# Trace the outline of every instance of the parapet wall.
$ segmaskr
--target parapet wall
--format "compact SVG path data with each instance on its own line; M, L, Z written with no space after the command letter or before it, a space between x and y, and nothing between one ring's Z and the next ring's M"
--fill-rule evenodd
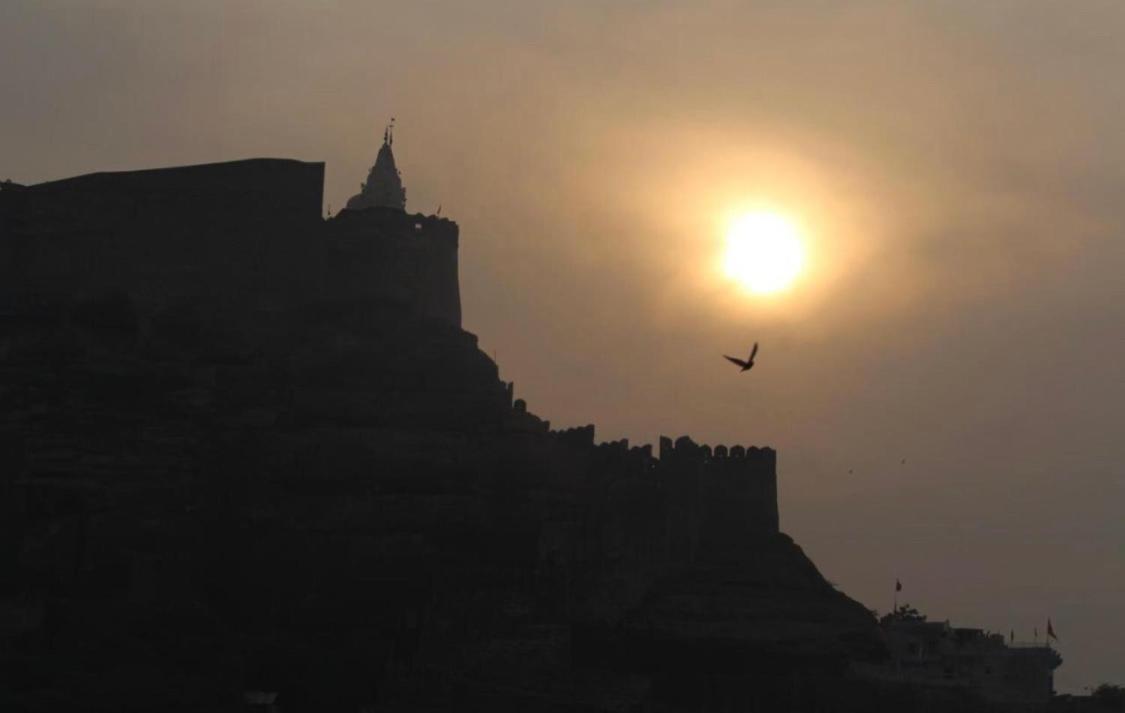
M548 432L549 438L566 449L589 452L593 477L633 482L633 488L657 490L669 520L680 524L672 529L689 534L694 546L717 547L779 532L779 517L777 499L776 452L770 448L697 444L690 437L660 438L658 454L654 456L652 445L632 446L625 440L595 444L594 425L580 427ZM638 501L648 496L636 494Z
M775 533L779 531L779 519L777 502L776 453L773 449L738 445L730 446L697 444L685 435L674 441L666 436L660 439L660 462L671 474L668 480L673 497L695 502L701 517L701 538L706 542L723 542L756 533Z

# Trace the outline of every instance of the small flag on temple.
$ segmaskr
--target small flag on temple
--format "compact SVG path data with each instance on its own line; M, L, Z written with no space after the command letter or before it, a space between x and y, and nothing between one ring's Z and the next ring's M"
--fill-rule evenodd
M1047 637L1052 639L1059 640L1055 633L1050 619L1048 617L1047 624Z
M896 591L897 592L902 590L902 585L900 581L896 578L895 592Z

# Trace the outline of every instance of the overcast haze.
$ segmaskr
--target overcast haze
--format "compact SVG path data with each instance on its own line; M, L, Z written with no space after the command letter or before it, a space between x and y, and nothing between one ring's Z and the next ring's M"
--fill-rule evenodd
M1125 684L1125 418L1125 82L1125 5L1118 2L756 2L395 2L5 0L0 7L0 177L30 183L89 172L271 156L327 161L326 207L340 208L367 174L388 118L397 116L396 153L411 211L442 213L460 222L463 319L532 410L558 427L597 423L599 438L652 442L662 433L712 443L772 445L778 449L782 526L842 590L882 613L889 609L896 576L905 585L901 597L932 617L1029 638L1051 616L1064 660L1055 685L1071 692L1105 681ZM783 297L753 298L726 282L716 266L729 213L750 205L768 205L798 219L808 237L809 268ZM757 368L741 377L718 355L742 352L756 339L763 344Z

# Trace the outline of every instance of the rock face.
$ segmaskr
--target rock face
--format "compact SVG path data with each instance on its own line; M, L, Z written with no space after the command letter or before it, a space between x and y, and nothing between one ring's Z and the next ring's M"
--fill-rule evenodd
M823 710L845 684L848 662L882 654L876 623L866 609L835 590L778 526L775 453L769 449L697 445L686 437L652 448L595 442L593 426L558 432L530 413L460 324L454 222L377 208L319 219L321 164L265 160L126 174L104 174L0 191L0 246L5 280L0 306L0 564L6 575L0 595L0 710L242 710L272 699L280 710Z

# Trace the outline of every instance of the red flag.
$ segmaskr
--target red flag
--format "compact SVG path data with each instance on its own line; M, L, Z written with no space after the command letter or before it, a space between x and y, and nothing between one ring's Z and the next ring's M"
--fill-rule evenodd
M1048 618L1047 623L1047 637L1055 639L1057 642L1058 638L1054 631L1050 618Z
M896 578L895 592L896 591L897 592L902 590L902 585L900 581Z

